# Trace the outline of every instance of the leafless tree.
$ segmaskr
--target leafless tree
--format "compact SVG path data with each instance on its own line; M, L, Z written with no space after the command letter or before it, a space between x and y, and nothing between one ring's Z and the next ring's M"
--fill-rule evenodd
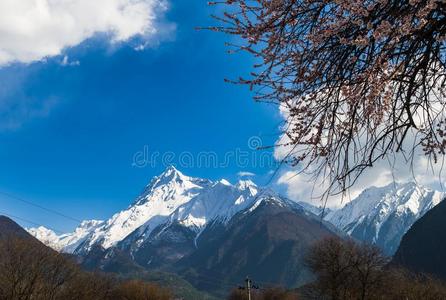
M335 300L370 300L374 299L393 300L446 299L446 284L425 275L414 274L406 270L394 268L389 265L388 258L383 255L379 249L371 245L361 244L336 238L327 238L315 244L309 252L306 263L316 276L316 280L312 283L301 289L302 299Z
M131 300L169 300L173 298L170 292L155 285L136 280L122 282L114 294L114 299Z
M371 299L376 299L382 286L384 286L389 278L383 269L387 265L389 261L377 247L364 244L356 245L356 251L354 251L354 262L353 267L354 275L354 282L357 286L358 293L357 298L362 300Z
M62 254L48 248L39 242L28 238L18 238L10 236L0 239L0 300L57 300L61 299L68 300L142 300L146 299L155 300L168 300L173 298L169 291L154 284L141 281L125 281L103 274L90 273L83 271L74 263Z
M265 290L262 291L260 298L262 300L297 300L299 299L297 294L293 292L278 287L276 288L269 288Z
M323 300L327 297L332 300L346 299L350 297L351 289L354 284L353 280L354 266L358 258L355 249L356 245L350 241L344 241L339 238L326 238L314 245L310 251L306 259L306 263L312 272L316 275L317 279L313 286L318 291Z
M260 290L253 290L251 294L251 299L254 300L296 300L300 299L296 293L279 287L271 287L273 288L268 288ZM227 299L230 300L248 300L248 296L246 290L234 289L230 294Z
M0 246L0 299L20 300L25 299L45 299L50 300L58 298L64 287L77 273L77 268L58 253L47 248L39 243L20 238L9 237L1 241Z

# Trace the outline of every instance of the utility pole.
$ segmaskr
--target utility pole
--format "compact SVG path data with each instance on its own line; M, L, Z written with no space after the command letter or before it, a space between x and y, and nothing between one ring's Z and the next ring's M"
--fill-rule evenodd
M241 290L246 290L248 298L248 300L252 300L251 295L251 291L254 289L259 289L259 286L254 284L253 283L251 279L247 276L245 280L245 285L243 286L239 286L238 289Z
M246 283L246 288L248 296L248 300L251 300L251 283L252 283L248 276L247 276L245 281Z

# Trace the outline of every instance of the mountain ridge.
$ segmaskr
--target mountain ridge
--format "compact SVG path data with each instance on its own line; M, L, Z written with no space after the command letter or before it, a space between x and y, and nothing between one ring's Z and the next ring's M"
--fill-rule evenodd
M391 183L382 187L371 187L364 190L360 195L340 209L329 213L325 216L325 220L331 223L339 229L345 232L356 239L376 245L382 249L386 255L393 255L397 248L403 236L415 222L427 212L441 202L446 194L442 192L436 191L423 187L412 182L405 183Z
M392 183L382 187L371 187L366 189L357 197L338 210L323 209L304 202L294 202L278 195L274 191L259 187L250 180L240 180L233 185L224 179L217 181L186 176L171 165L164 172L150 180L141 194L126 208L104 221L92 220L83 222L71 233L59 235L43 227L29 229L30 233L46 244L59 251L83 255L88 253L95 245L105 249L118 246L133 252L148 239L156 240L162 234L167 238L166 232L179 239L193 236L193 243L196 248L198 239L208 224L217 220L226 224L239 212L248 208L253 210L263 201L278 199L283 203L287 202L321 218L324 211L324 220L334 225L338 230L347 234L358 240L377 245L388 255L393 255L403 236L414 222L439 203L445 197L445 193L428 189L412 182L402 183ZM189 249L184 254L191 252L190 246L182 245ZM152 234L155 230L158 237Z
M240 180L234 185L223 179L215 182L205 179L186 176L173 166L169 166L163 173L151 179L142 192L127 208L118 212L105 221L99 220L91 220L83 221L73 232L59 235L42 226L28 229L30 233L58 251L77 254L88 253L95 244L107 249L116 245L130 236L139 235L139 239L143 239L151 233L157 226L178 221L183 225L199 233L205 227L208 222L219 219L226 223L233 215L251 205L256 199L256 195L260 192L266 192L250 180Z

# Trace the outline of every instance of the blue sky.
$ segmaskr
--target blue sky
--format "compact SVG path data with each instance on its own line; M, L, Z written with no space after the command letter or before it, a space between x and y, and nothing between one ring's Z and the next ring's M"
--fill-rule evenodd
M230 37L218 33L194 30L196 26L205 26L213 23L209 16L215 9L200 1L179 0L172 4L160 22L160 34L148 40L150 45L142 51L135 51L135 43L142 42L136 39L111 45L107 35L96 35L43 61L7 64L0 69L0 180L0 193L7 193L61 212L77 219L106 218L131 203L151 177L161 172L166 164L158 160L153 165L137 166L133 164L134 156L148 149L149 153L173 153L177 156L172 162L178 164L178 155L185 152L195 157L202 151L214 151L220 159L228 152L245 151L252 157L254 150L247 144L250 137L260 137L262 145L273 145L278 136L281 119L276 107L254 102L248 87L225 83L223 78L234 78L249 73L253 61L245 55L228 55L224 43ZM71 230L76 223L0 194L0 213L9 213L61 231ZM273 166L257 164L255 158L252 163L241 167L232 159L226 167L212 168L200 167L195 164L179 168L187 175L216 179L225 178L235 182L239 171L256 173L254 180L264 185ZM272 150L265 150L270 156Z

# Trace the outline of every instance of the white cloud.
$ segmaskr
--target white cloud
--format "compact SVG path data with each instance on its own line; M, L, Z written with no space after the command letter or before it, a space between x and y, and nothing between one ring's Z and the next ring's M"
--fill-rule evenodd
M28 63L41 60L47 57L59 55L67 48L75 46L98 33L104 33L108 35L113 43L126 41L135 36L140 36L145 39L151 39L159 30L159 19L166 8L166 4L161 0L19 0L1 0L0 5L0 65L5 65L15 62Z
M79 66L80 64L81 63L77 60L71 61L67 55L65 55L62 60L61 63L62 66Z
M236 174L240 177L251 177L256 176L256 174L251 172L241 171Z

